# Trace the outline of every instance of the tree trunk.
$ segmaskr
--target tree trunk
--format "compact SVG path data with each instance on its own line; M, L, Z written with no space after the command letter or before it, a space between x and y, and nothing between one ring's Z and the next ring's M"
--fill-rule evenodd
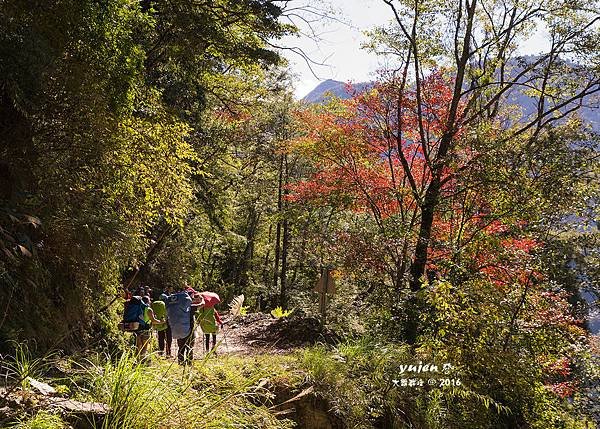
M279 271L279 264L281 249L281 229L282 225L281 220L283 201L283 166L284 158L282 154L280 161L279 170L278 192L277 213L277 221L275 243L274 269L273 274L273 291L276 291L278 287Z
M288 301L287 280L287 270L288 266L287 261L289 242L289 228L288 221L284 219L283 224L283 236L282 253L281 264L280 287L280 297L279 301L282 308L287 308Z
M287 270L288 266L287 261L289 245L289 224L284 212L282 212L284 216L283 223L283 241L281 251L281 263L280 286L280 296L279 301L282 308L287 308L288 302L287 279ZM288 168L287 155L283 154L284 167L285 172L284 181L287 186L288 178ZM281 198L282 209L285 209L285 203L283 198ZM282 194L287 195L288 191L284 189Z
M262 271L262 284L267 285L270 279L270 274L269 270L270 264L270 248L267 248L267 251L264 257L264 259ZM273 225L269 223L269 227L267 237L267 244L271 241L273 229Z
M410 289L413 293L417 292L421 287L421 279L425 272L426 266L428 259L428 251L435 210L438 203L439 195L439 184L440 180L436 177L432 181L425 195L421 209L421 220L419 228L418 239L415 250L414 257L410 270L411 274Z
M421 208L421 220L416 248L413 261L410 268L411 277L410 282L410 289L411 295L407 301L405 309L406 313L405 336L405 340L410 344L415 344L419 329L419 314L424 308L424 304L418 294L421 287L421 280L425 273L428 257L428 251L435 209L437 205L439 196L439 179L434 179L431 184L426 193Z

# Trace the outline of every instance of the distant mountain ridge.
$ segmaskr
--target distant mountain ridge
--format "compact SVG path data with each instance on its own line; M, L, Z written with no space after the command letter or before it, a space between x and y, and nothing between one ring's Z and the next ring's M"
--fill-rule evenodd
M327 79L319 84L301 100L310 104L319 104L323 103L331 96L343 99L348 99L352 97L347 88L348 83L331 79ZM514 90L509 92L509 103L522 107L524 116L526 117L534 113L536 106L534 100L520 91ZM591 126L594 131L600 132L600 109L583 106L578 110L578 114L584 122ZM360 83L351 83L353 90L357 92L361 92L373 86L375 82L362 82Z
M344 82L331 79L327 79L319 84L310 92L301 100L310 104L315 103L317 104L325 102L329 94L341 99L347 99L353 96L347 91L347 82ZM356 92L361 92L374 85L372 82L363 82L361 83L351 83L352 87Z

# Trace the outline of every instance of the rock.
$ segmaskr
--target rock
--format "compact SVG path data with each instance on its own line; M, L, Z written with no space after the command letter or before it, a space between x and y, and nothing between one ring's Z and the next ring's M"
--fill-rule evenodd
M110 407L106 404L93 402L82 402L69 399L59 398L53 398L49 403L50 407L55 407L67 412L75 414L94 415L105 415L110 411Z
M278 416L288 418L296 422L298 427L316 429L343 429L347 428L345 422L332 411L327 401L315 393L313 386L310 386L295 396L277 405L270 407L271 411Z
M103 427L104 420L110 411L110 407L106 404L93 402L82 402L65 398L53 397L48 397L46 405L47 409L58 409L63 415L65 420L71 423L72 427L86 429Z
M41 394L45 396L49 396L56 395L57 393L55 389L53 387L46 383L37 380L31 377L28 377L27 380L32 388Z

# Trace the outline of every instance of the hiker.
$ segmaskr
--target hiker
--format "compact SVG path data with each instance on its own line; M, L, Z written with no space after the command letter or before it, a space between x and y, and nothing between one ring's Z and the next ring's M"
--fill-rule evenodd
M205 348L206 352L213 350L216 346L216 339L219 326L222 330L223 325L219 313L214 307L220 300L219 296L213 292L203 292L200 294L204 300L204 305L200 306L197 311L197 319L204 334ZM212 347L210 347L210 339L212 335Z
M145 324L140 326L140 329L135 333L136 337L136 346L138 358L144 360L146 357L148 347L151 337L151 325L158 325L164 323L165 320L157 319L154 312L150 306L151 304L150 296L143 296L141 300L145 306L143 316Z
M213 307L209 307L201 306L198 311L198 320L203 333L204 333L205 348L206 352L212 350L216 347L218 328L223 328L223 324L217 310ZM212 347L210 347L210 338L212 335Z
M169 295L166 302L167 314L171 326L172 338L177 339L178 351L178 363L183 365L187 364L191 364L193 357L193 349L195 341L194 316L197 307L192 305L194 302L186 290L186 285L183 285L176 293Z
M152 302L151 307L155 315L155 317L165 321L162 323L153 325L153 327L157 332L159 354L162 356L171 357L172 336L166 309L166 301L168 300L168 296L164 293L160 295L159 299Z
M156 318L150 306L150 298L133 295L130 299L125 302L122 322L118 324L120 329L126 332L132 332L135 337L136 348L138 357L142 359L145 357L149 341L151 336L150 333L151 323L159 324L165 322Z

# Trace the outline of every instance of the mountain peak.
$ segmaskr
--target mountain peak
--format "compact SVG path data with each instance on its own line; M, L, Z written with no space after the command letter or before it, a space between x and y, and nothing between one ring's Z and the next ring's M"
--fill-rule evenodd
M305 96L302 100L308 103L322 103L327 99L326 94L331 93L332 95L341 99L346 99L351 98L352 95L348 93L346 82L339 81L331 79L328 79L321 82L310 92ZM371 86L371 83L357 83L351 85L355 90L359 92L364 90Z

